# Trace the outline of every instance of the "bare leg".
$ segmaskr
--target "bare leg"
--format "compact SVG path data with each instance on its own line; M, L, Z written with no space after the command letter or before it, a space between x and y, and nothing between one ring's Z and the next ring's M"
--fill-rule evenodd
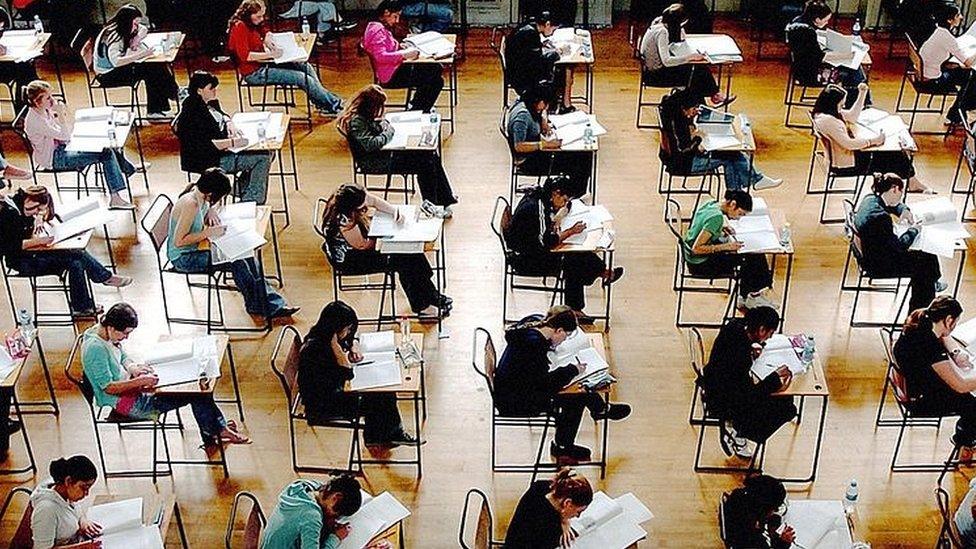
M565 72L565 81L563 97L563 105L567 107L571 106L572 102L572 89L574 77L574 72L572 68L568 68Z

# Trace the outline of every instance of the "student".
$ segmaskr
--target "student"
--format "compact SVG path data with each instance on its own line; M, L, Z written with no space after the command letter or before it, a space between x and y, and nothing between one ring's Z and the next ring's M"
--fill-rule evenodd
M976 398L970 393L976 389L976 377L969 352L950 336L962 313L962 308L958 301L948 296L939 296L926 306L914 309L906 319L901 335L895 343L893 353L900 373L904 376L912 413L922 417L959 416L952 439L954 444L963 448L966 453L971 455L976 442Z
M301 19L308 20L313 19L316 23L315 27L320 43L324 38L334 26L337 32L349 31L357 26L356 21L344 21L338 13L335 4L328 0L295 0L290 8L278 16L284 19Z
M686 91L676 91L662 99L661 107L662 115L662 129L673 137L675 146L668 161L672 169L678 170L682 173L703 173L720 168L724 170L726 189L747 191L750 187L756 191L770 189L780 186L784 180L770 178L762 173L755 165L753 160L741 151L718 151L707 152L702 145L703 135L697 128L696 121L700 111L700 101L698 97Z
M832 84L825 87L818 96L812 109L814 130L826 140L831 148L832 166L840 177L847 177L874 172L892 172L909 181L909 191L922 191L928 194L935 192L919 180L911 157L905 151L865 151L869 148L884 144L885 136L883 132L872 138L855 136L852 128L859 118L867 96L868 85L862 82L858 87L857 99L850 109L843 109L847 95L843 88Z
M555 132L547 118L552 95L551 89L546 85L534 85L521 95L521 99L512 105L506 114L506 129L515 164L519 167L520 174L544 176L559 174L567 175L573 182L572 196L582 196L588 188L593 166L593 151L561 151L562 142L555 137Z
M417 1L407 1L402 3L402 16L417 21L416 30L423 32L430 31L443 32L447 30L453 21L454 14L451 4L448 2L432 0L421 0Z
M909 249L919 232L909 208L903 203L905 183L895 174L874 174L871 194L864 197L855 214L855 228L861 242L861 266L873 277L881 278L910 276L911 298L909 304L910 310L921 309L928 305L938 292L944 291L949 285L940 281L941 272L938 257L929 253ZM911 225L900 237L895 234L892 219L892 214Z
M436 321L439 314L443 317L449 316L453 301L450 297L440 294L432 281L433 271L424 253L384 254L376 250L376 239L369 236L370 208L399 216L396 208L384 200L366 192L361 186L345 184L339 186L329 199L321 222L326 236L322 247L332 265L348 272L382 272L388 265L397 272L401 286L406 294L412 310L423 321L429 320Z
M833 12L825 0L807 0L802 14L794 19L786 28L786 37L791 53L791 64L792 76L803 85L819 87L831 83L841 85L848 93L845 108L851 108L856 99L858 85L867 81L863 68L851 69L847 67L836 67L824 63L825 52L821 47L818 41L817 31L825 29L829 23ZM871 105L870 92L866 98L866 105Z
M23 276L60 275L67 271L71 316L77 318L89 318L101 313L101 308L96 306L89 289L89 280L107 286L121 288L131 284L132 278L113 274L85 250L47 250L55 240L43 230L42 224L57 218L53 205L53 198L46 188L39 186L31 186L19 190L12 196L0 196L0 252L4 256L7 266Z
M87 497L98 476L94 463L85 455L75 455L67 458L59 458L52 461L49 466L50 478L43 481L34 489L30 496L32 511L30 517L30 527L33 549L50 549L70 545L70 549L96 549L102 546L97 538L101 533L103 527L86 519L84 506L78 504Z
M750 309L761 306L777 308L766 295L772 284L772 274L764 254L758 253L737 254L744 244L734 239L734 230L725 220L736 220L752 211L753 201L751 196L744 191L726 190L722 201L708 200L696 210L683 240L685 262L690 273L695 276L722 278L734 276L738 268L738 282L739 294L736 307Z
M960 539L964 547L976 547L976 477L969 482L969 490L964 498L960 503L954 516L954 520Z
M963 19L959 9L955 4L939 4L935 9L935 30L919 47L919 55L922 61L923 75L922 88L937 93L949 91L956 91L956 97L947 115L948 124L960 124L962 115L960 109L967 112L976 109L976 84L972 83L973 68L976 63L976 54L967 55L952 30L962 24ZM963 66L948 63L952 56L963 62Z
M724 524L726 546L733 549L788 549L792 547L796 537L793 527L786 526L781 529L782 517L778 513L786 500L786 491L782 482L771 476L759 474L747 476L743 482L743 486L732 491L728 496L722 508Z
M159 380L152 367L132 361L122 347L122 342L126 340L138 325L138 314L129 304L120 302L112 306L101 318L98 323L84 332L81 348L81 355L85 379L91 384L97 406L110 407L118 416L135 419L157 419L167 412L189 404L199 429L204 446L209 447L222 443L237 444L250 444L250 439L237 431L235 422L226 420L214 401L213 392L190 393L177 395L158 395L153 392Z
M578 328L576 313L568 306L558 305L549 309L546 315L531 315L506 329L505 338L507 345L494 376L494 404L502 416L532 416L552 410L555 421L555 434L550 446L550 454L558 460L587 461L592 456L589 448L574 444L584 408L589 409L591 416L598 421L607 418L615 421L625 419L631 413L631 407L624 403L607 404L599 394L588 392L565 394L560 393L577 375L585 371L585 364L570 364L551 370L548 352L559 345Z
M758 383L753 382L751 367L765 343L779 329L780 317L774 308L762 306L747 310L744 317L731 319L721 328L714 342L700 381L709 411L720 418L720 445L728 457L734 454L744 458L752 458L755 449L749 442L763 443L777 430L796 416L797 410L791 398L778 397L773 395L786 388L792 380L792 373L786 365L782 365Z
M407 110L418 110L429 113L436 103L444 84L441 65L437 63L404 63L419 58L419 51L402 44L394 37L392 30L399 24L401 15L401 6L397 0L382 0L375 10L375 20L367 23L362 45L373 64L375 81L386 88L415 88Z
M24 97L24 90L29 83L39 78L36 69L34 59L23 61L14 61L0 62L0 82L12 84L11 93L14 113L18 113L25 106ZM4 17L8 16L5 9L0 6L0 33L6 30ZM0 55L8 55L8 48L0 43Z
M340 518L349 516L358 511L362 503L361 486L358 480L349 474L331 478L326 483L305 479L295 480L282 490L262 535L260 549L286 549L307 548L336 549L351 531L349 525L339 522Z
M371 83L358 91L336 121L337 126L347 138L353 154L365 170L372 172L403 174L416 174L422 197L434 207L427 206L437 217L450 218L453 214L451 206L457 202L440 157L436 151L389 151L382 148L393 139L394 128L383 118L387 96L380 86Z
M922 44L935 31L937 26L935 12L940 5L954 3L953 0L898 0L894 15L893 31L908 34L916 45Z
M663 87L686 86L689 92L701 101L708 97L715 108L723 107L736 100L735 96L726 97L720 90L707 64L707 58L703 53L691 52L676 55L677 44L685 42L685 34L683 28L688 21L688 17L682 4L673 4L664 10L662 16L655 19L642 37L639 48L643 61L643 80L646 85Z
M582 312L585 304L584 289L600 278L606 287L620 279L624 271L623 266L609 270L600 256L593 252L558 253L553 251L567 239L586 230L585 223L579 222L569 227L561 227L558 222L571 212L571 181L564 176L547 178L543 186L534 188L523 196L513 214L505 239L514 255L511 259L513 268L519 273L556 275L563 273L565 303L576 312L581 323L592 323L593 319Z
M209 168L216 167L237 175L236 183L238 199L263 204L267 201L268 178L272 160L272 153L267 151L251 151L233 152L229 149L246 145L248 140L234 128L231 117L223 111L217 97L217 87L220 81L212 74L205 71L196 71L191 75L188 85L188 94L174 123L174 130L180 142L180 158L181 170L200 174Z
M550 45L548 40L553 34L557 27L553 22L549 12L543 12L517 30L505 41L505 58L506 74L513 89L522 97L528 89L542 82L550 83L555 87L553 98L561 96L562 104L561 113L571 112L576 109L572 106L572 91L573 73L571 67L560 67L557 71L556 62L561 58L561 52ZM547 40L543 44L543 37Z
M357 314L350 306L339 300L326 305L322 310L318 321L309 331L300 351L297 379L308 423L314 425L331 418L361 415L365 418L363 436L365 444L386 446L417 445L417 440L404 431L395 394L386 392L344 392L345 383L354 378L354 365L364 359L359 346Z
M229 21L228 48L242 78L247 84L258 86L280 85L295 86L305 91L311 104L324 116L334 116L342 109L341 99L323 86L314 68L308 62L296 63L273 63L274 56L281 53L280 48L273 42L265 19L266 9L263 0L244 0Z
M33 150L32 159L37 168L60 170L64 171L81 169L96 164L101 165L107 187L110 193L109 209L135 210L135 205L122 198L121 192L127 188L127 178L139 170L125 158L122 143L118 149L106 148L99 152L82 152L66 150L71 137L74 123L64 103L53 98L50 83L36 79L27 86L26 91L29 108L24 118L24 129Z
M207 273L209 269L227 268L226 265L215 266L211 264L210 250L200 248L201 243L224 234L226 227L219 224L219 218L211 208L222 200L231 190L229 178L218 168L209 168L201 174L197 181L188 185L173 206L167 240L167 257L177 271L189 274ZM234 282L243 297L248 314L269 318L267 319L292 317L301 308L288 306L282 296L275 292L261 275L261 270L253 257L231 261L229 268L233 275Z
M564 467L559 469L553 479L536 481L530 484L529 489L521 496L508 527L503 549L530 549L564 547L569 547L578 534L572 529L570 521L579 516L589 506L593 499L593 490L588 480L571 469Z
M148 119L169 118L170 105L169 100L177 101L178 87L168 63L146 63L141 61L153 55L153 51L142 43L149 31L147 27L140 24L143 14L138 8L130 4L126 4L119 9L97 36L94 43L93 66L97 79L102 86L109 87L131 85L144 80L147 100Z

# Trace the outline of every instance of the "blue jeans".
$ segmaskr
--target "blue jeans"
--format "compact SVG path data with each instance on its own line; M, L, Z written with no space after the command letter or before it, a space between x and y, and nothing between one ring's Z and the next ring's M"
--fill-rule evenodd
M286 305L284 299L271 288L261 275L256 261L252 258L236 260L230 264L229 268L233 275L236 286L242 294L247 312L253 315L270 316ZM207 273L209 269L219 270L227 265L210 267L210 252L201 250L182 254L171 262L178 271L191 274L200 274Z
M402 6L402 16L412 19L421 19L421 30L442 32L450 26L453 20L453 11L451 5L446 3L426 2L421 1L419 2L407 3Z
M156 395L144 393L138 396L128 412L120 411L128 417L138 419L158 419L162 414L190 404L196 422L200 430L204 444L212 443L218 441L220 434L226 426L226 421L221 411L216 404L212 393L176 395Z
M84 250L65 250L30 253L8 259L9 266L22 275L29 276L59 275L66 270L68 276L70 308L75 312L92 311L95 305L89 289L88 278L97 283L102 283L111 277L112 273L102 265L99 261Z
M238 153L228 152L221 155L219 165L225 172L237 174L237 187L241 201L253 201L259 204L265 204L267 198L268 180L272 156L271 152L244 152Z
M751 164L748 156L741 152L723 151L714 151L711 156L697 155L693 159L691 168L693 172L699 173L722 167L724 171L727 190L742 190L761 180L764 176L755 166Z
M56 170L79 170L94 164L101 164L105 175L106 184L112 194L126 189L126 177L134 174L136 169L125 157L121 150L105 149L100 152L85 152L67 151L65 144L60 144L54 151L52 167Z
M337 13L335 5L331 2L327 1L296 0L291 8L279 16L286 19L302 18L316 16L317 21L316 31L320 34L330 30L333 22L337 20Z
M312 104L318 109L334 113L341 110L341 99L323 86L311 65L307 63L285 63L277 65L264 65L254 72L244 77L245 82L252 85L272 85L276 84L294 86L298 87L306 92Z

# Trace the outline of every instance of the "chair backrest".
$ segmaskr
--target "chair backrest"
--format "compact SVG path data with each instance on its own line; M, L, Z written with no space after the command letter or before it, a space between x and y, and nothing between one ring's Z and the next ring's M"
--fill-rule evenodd
M476 373L480 375L486 381L489 391L493 397L494 387L494 378L497 365L497 353L491 335L486 329L479 327L474 330L472 357L472 366ZM479 345L480 336L483 336L483 344Z
M897 403L902 407L910 405L913 401L909 394L907 387L907 382L899 367L895 356L893 350L895 339L894 334L894 330L889 330L881 329L881 335L882 341L889 367L887 373L888 379Z
M83 25L75 34L70 43L70 47L79 57L82 62L87 78L91 83L91 72L93 69L95 38L91 36L89 31Z
M0 23L3 29L12 29L13 24L11 16L9 12L6 7L0 6Z
M77 336L66 360L64 371L65 377L78 388L88 402L90 406L94 407L94 390L83 370L83 365L80 371L76 371L74 367L76 360L80 364L82 363L81 354L81 348L84 336L84 333Z
M702 334L698 328L692 327L686 334L688 348L691 366L696 376L696 380L700 378L702 374L702 369L704 365L705 357Z
M496 199L490 224L492 230L498 239L502 249L503 253L507 255L510 251L505 237L511 224L513 214L511 206L507 199L499 195Z
M300 399L297 380L300 352L303 343L301 335L294 326L288 325L282 327L272 352L270 360L271 368L281 384L289 406L289 415L293 412ZM288 335L292 336L282 365L279 367L278 360L282 346L285 342Z
M313 209L311 222L313 230L322 238L325 239L325 228L323 224L323 214L328 203L328 199L324 197L319 197Z
M976 135L974 132L973 124L968 119L964 110L961 114L961 124L964 130L964 145L961 150L961 154L969 171L971 177L976 177Z
M942 522L938 540L936 545L937 549L943 549L960 548L965 547L961 540L955 527L955 522L951 512L948 492L940 486L935 488L935 495Z
M234 549L233 537L238 515L239 506L243 500L249 500L251 506L244 523L243 538L239 549L259 549L262 531L267 522L259 501L252 493L245 491L236 493L228 522L225 537L225 549Z
M32 512L32 505L29 501L31 490L23 486L13 488L7 495L0 510L0 521L3 521L14 499L18 494L22 494L26 497L28 501L25 506L16 530L10 539L8 549L31 549L33 545L32 533L30 520Z
M480 489L472 488L466 494L460 521L458 544L464 549L490 549L494 544L492 539L493 531L493 517L487 497ZM469 532L469 517L475 520L473 532ZM472 512L472 501L477 507L477 514L472 516L468 514Z
M923 61L920 55L918 48L909 34L907 32L905 35L908 45L908 54L909 62L906 66L906 76L915 81L923 78L924 72L924 68Z
M667 199L665 206L665 220L670 232L675 239L678 252L678 260L683 262L686 251L684 240L684 231L685 233L684 220L680 205L675 199Z
M168 237L170 223L173 207L173 202L166 194L160 194L153 202L141 221L141 226L149 236L158 258L158 256Z

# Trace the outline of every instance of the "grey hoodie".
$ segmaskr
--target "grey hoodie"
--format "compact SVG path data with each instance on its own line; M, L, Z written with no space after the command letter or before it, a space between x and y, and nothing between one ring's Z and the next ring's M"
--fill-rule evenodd
M53 489L54 483L53 479L47 479L37 486L29 498L32 506L31 525L34 549L50 549L56 545L66 544L75 542L78 534L80 519L83 515L83 508L67 501Z

